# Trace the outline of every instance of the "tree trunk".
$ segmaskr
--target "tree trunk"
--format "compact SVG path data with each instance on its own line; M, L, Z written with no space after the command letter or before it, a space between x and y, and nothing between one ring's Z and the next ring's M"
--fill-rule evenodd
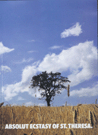
M50 96L47 96L46 98L47 106L50 106Z
M50 102L51 101L47 100L47 106L50 106Z

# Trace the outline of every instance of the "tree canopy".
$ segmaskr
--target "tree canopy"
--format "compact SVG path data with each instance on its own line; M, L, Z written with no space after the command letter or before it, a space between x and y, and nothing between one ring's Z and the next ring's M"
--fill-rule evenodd
M38 75L32 77L31 82L31 87L33 88L38 87L38 90L41 91L41 99L44 98L46 100L47 104L47 106L50 106L50 102L53 100L55 95L57 94L61 94L61 91L64 89L68 89L69 91L69 84L67 88L65 85L66 82L70 82L67 77L64 77L60 75L62 74L58 72L54 73L53 72L47 73L46 71L44 72L43 72ZM69 93L68 91L68 95L69 97Z

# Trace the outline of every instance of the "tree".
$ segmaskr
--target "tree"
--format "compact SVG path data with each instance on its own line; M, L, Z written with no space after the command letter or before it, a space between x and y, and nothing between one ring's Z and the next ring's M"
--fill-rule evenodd
M53 72L47 73L46 71L44 72L43 72L38 75L32 77L31 82L31 87L33 88L38 87L38 90L41 91L41 98L39 99L45 98L46 102L47 102L47 106L50 106L50 102L53 100L55 95L57 94L61 94L61 90L66 89L68 90L68 97L69 95L69 84L67 88L65 85L66 82L70 82L67 77L63 77L62 78L61 73L57 72L55 73L51 73Z

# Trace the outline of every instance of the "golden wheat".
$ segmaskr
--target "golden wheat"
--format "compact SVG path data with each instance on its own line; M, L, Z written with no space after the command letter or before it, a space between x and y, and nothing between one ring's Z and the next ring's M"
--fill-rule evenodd
M48 107L30 106L29 107L23 106L4 106L0 107L0 123L1 125L10 124L48 124L46 123L53 125L51 124L56 124L67 123L65 124L72 123L92 123L90 124L94 127L91 129L68 129L70 128L64 129L65 128L61 129L59 128L55 129L51 128L52 129L16 129L12 130L8 129L5 130L0 127L0 134L5 135L25 135L23 134L32 135L71 135L92 135L96 135L98 131L98 107L97 103L96 105L89 104L91 105L83 105L73 106L55 107Z

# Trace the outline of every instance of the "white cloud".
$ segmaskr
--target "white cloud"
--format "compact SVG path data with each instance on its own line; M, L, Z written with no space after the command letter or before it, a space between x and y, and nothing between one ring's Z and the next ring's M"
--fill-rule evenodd
M11 100L12 98L13 97L16 96L18 94L19 90L16 89L20 86L18 86L18 83L14 85L14 84L11 84L11 85L6 85L6 86L2 87L2 91L4 95L5 100L9 101L8 100ZM17 87L17 88L14 88L14 86ZM14 88L14 89L13 88Z
M35 104L32 102L28 102L23 105L27 106L31 106Z
M0 42L0 55L6 53L8 53L14 50L14 48L12 49L9 48L4 46L2 42Z
M28 63L34 60L33 58L25 59L24 57L22 61L14 62L17 64Z
M68 29L65 29L61 34L61 38L65 38L71 36L79 36L82 32L81 25L77 22L76 24Z
M71 86L74 86L86 80L88 80L94 76L98 75L97 74L97 50L95 46L94 48L93 41L87 41L83 43L80 43L77 45L70 48L66 50L64 50L58 55L54 54L56 53L51 54L47 54L43 60L40 64L38 68L39 71L45 71L52 72L50 71L57 72L57 71L60 72L65 71L66 73L69 69L70 73L71 74L67 77L71 80Z
M1 71L7 72L11 72L11 68L10 67L1 65Z
M34 65L34 64L30 66L26 66L23 71L22 74L22 78L20 82L14 84L6 85L2 88L2 91L4 95L6 101L7 100L11 100L14 96L18 95L19 92L27 92L31 93L31 90L32 92L33 90L29 88L30 84L30 81L33 75L34 76L37 72L37 64ZM32 93L33 96L34 94L34 92L33 92Z
M33 51L28 51L28 53L38 52L39 51L35 51L31 50Z
M60 46L54 46L50 47L50 49L58 49L62 47Z
M34 64L30 66L26 66L23 71L22 74L22 78L21 82L24 83L25 83L31 80L32 76L36 74L37 73L37 69L38 63L34 63Z
M35 42L35 40L28 40L28 42Z
M18 100L26 100L22 97L18 97L17 101Z
M31 106L37 105L35 104L32 102L28 102L23 105L27 106ZM38 107L39 106L45 106L45 104L41 103L37 104Z
M70 96L77 96L81 97L85 96L89 97L94 96L98 96L98 82L96 85L92 87L82 88L79 90L74 90L70 92Z
M34 59L33 58L25 59L25 57L22 61L22 63L29 62L30 62Z
M45 104L41 103L39 103L38 106L45 106Z

